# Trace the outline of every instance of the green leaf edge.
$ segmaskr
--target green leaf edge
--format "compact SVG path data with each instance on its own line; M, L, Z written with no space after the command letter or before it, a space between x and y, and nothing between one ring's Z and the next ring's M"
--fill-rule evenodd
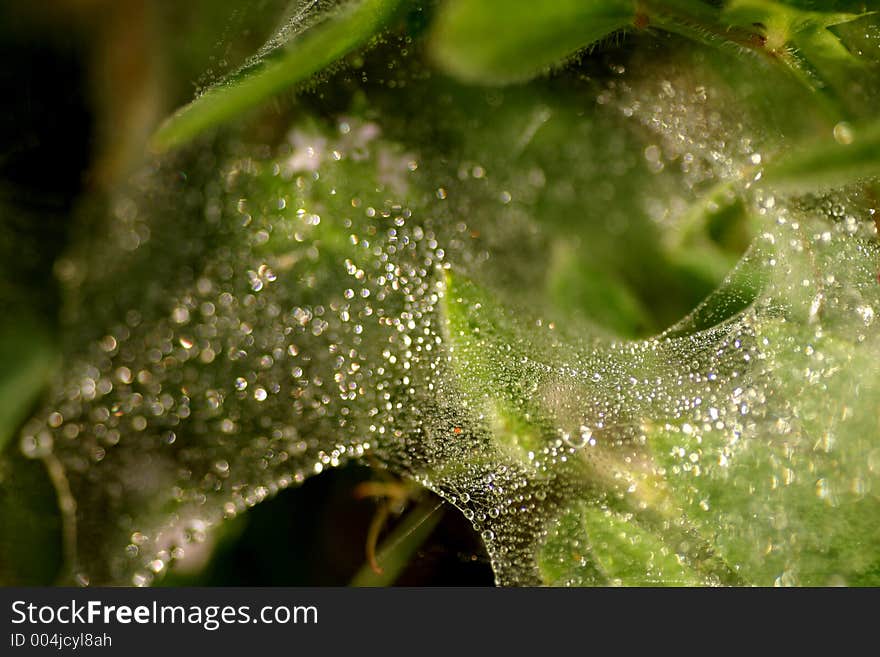
M270 56L231 80L216 84L165 120L151 137L150 146L154 152L161 153L183 145L205 131L228 121L296 83L306 80L369 41L393 19L402 0L364 0L358 4L344 6L341 10L280 48L277 57Z

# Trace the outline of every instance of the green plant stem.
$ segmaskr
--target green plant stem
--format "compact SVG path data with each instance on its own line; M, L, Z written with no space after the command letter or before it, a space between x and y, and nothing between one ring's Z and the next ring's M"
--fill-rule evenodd
M356 587L379 587L392 585L410 561L413 555L430 535L443 515L441 509L444 503L432 497L424 500L404 518L385 540L377 553L376 560L381 568L381 572L375 571L370 563L365 563L349 584Z

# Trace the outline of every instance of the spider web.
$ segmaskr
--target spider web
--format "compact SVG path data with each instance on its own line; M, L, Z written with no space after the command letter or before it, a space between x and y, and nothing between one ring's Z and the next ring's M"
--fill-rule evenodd
M869 582L878 560L878 399L876 311L878 304L876 227L860 190L841 190L819 197L781 198L761 189L759 163L779 145L717 79L694 73L692 62L652 56L654 68L614 64L602 84L540 83L494 96L411 80L406 89L367 90L368 110L299 115L282 137L267 145L237 134L156 163L118 193L90 236L65 256L59 268L65 285L66 359L46 407L25 425L20 441L25 454L46 461L61 496L69 574L79 584L150 584L220 523L312 475L366 457L437 492L470 519L487 547L499 584L816 584ZM547 280L571 281L553 268L561 261L646 281L658 240L676 232L693 201L711 186L733 189L753 224L751 245L714 294L673 327L648 338L614 338L600 307L573 314L549 298ZM643 319L666 302L621 295L609 301ZM696 250L706 265L725 263L718 249ZM448 91L455 101L425 102Z

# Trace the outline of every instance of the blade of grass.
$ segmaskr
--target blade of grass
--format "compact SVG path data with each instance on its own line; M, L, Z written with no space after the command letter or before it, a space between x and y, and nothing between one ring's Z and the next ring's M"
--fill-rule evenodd
M410 512L385 540L376 555L376 560L382 569L382 573L376 572L368 562L362 567L350 582L351 587L379 587L393 584L411 560L417 550L431 534L442 517L441 508L444 502L431 497L421 502L414 510Z
M229 80L216 84L163 122L151 138L151 146L155 152L163 152L187 143L205 130L225 122L295 84L304 81L357 48L365 44L393 19L401 0L364 0L354 4L348 4L313 28L293 38L289 43L270 54L267 58Z

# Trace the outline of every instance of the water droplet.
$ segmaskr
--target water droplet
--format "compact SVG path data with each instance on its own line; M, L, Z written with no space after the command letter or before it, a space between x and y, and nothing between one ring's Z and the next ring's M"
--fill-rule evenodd
M833 129L833 137L840 145L849 145L853 143L855 136L851 125L846 122L838 122Z

